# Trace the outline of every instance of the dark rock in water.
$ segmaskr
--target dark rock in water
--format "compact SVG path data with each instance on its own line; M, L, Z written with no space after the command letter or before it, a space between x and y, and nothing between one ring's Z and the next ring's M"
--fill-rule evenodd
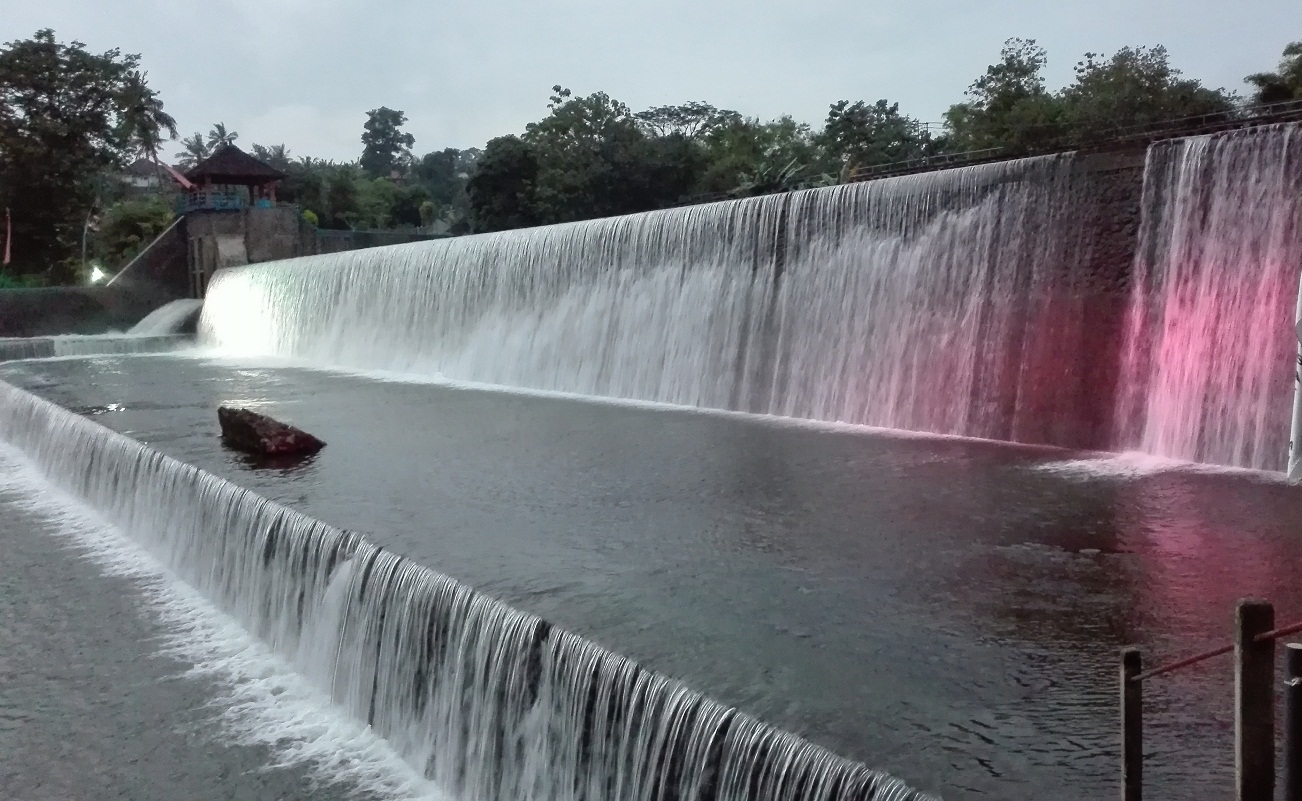
M326 443L306 432L250 410L222 407L217 410L224 443L233 448L253 454L271 456L310 454L320 450Z

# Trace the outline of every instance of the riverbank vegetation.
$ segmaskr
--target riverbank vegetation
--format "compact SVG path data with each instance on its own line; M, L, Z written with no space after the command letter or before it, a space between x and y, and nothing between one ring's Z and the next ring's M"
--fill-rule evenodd
M1110 55L1087 53L1077 62L1071 84L1051 90L1044 77L1049 54L1032 40L1012 39L938 124L921 122L890 100L836 100L818 126L786 116L764 121L700 101L636 110L602 91L582 95L554 86L540 119L475 149L441 148L417 156L404 111L382 107L366 112L357 161L335 162L293 153L290 143L249 145L251 154L288 174L278 188L278 200L300 205L305 218L325 228L362 229L410 228L455 235L639 212L707 199L741 197L846 181L856 171L913 160L984 150L1008 158L1087 146L1129 129L1184 117L1217 118L1254 113L1251 104L1302 100L1302 43L1289 44L1277 69L1248 76L1246 94L1208 87L1173 68L1163 47L1126 47ZM7 284L78 281L89 259L120 265L171 221L172 213L160 151L166 142L179 139L178 169L196 165L224 143L239 144L239 133L221 124L182 138L143 68L141 57L114 50L93 54L81 42L60 43L50 29L0 47L0 215L8 208L11 222L10 262L0 273ZM129 181L123 171L142 160L153 180Z

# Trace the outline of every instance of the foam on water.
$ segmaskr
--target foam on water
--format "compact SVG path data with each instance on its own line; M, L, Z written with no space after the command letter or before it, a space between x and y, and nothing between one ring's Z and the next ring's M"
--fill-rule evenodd
M177 334L188 320L196 317L202 305L202 301L193 299L177 299L157 308L126 332L133 336L160 336Z
M26 509L48 525L48 532L65 539L72 550L95 562L106 575L127 577L140 592L145 612L161 622L166 632L158 650L192 666L186 673L214 680L221 693L212 703L214 717L225 736L240 744L268 746L277 757L277 766L305 766L318 781L347 783L373 796L395 799L444 799L443 795L370 729L332 706L328 695L311 686L284 661L174 574L170 569L79 499L51 484L19 450L0 441L0 497L6 505Z
M1265 481L1281 482L1287 479L1282 473L1221 465L1193 462L1133 451L1114 454L1102 454L1092 457L1050 461L1037 464L1030 468L1035 471L1053 474L1069 479L1085 480L1110 479L1134 479L1166 473L1193 473L1213 475L1235 475Z

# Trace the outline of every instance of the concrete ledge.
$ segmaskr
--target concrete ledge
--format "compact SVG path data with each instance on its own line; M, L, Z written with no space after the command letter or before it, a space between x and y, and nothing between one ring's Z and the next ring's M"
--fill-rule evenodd
M172 351L192 343L192 337L177 335L162 336L66 335L49 337L0 338L0 362L68 356L146 353L155 353Z

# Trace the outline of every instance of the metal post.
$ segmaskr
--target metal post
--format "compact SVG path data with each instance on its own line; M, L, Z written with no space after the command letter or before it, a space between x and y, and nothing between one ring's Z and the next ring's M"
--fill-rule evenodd
M1142 738L1142 683L1134 680L1142 671L1142 657L1139 648L1123 648L1120 673L1122 761L1122 801L1142 801L1142 775L1143 761Z
M1286 469L1289 482L1302 482L1302 279L1300 277L1298 297L1295 313L1295 333L1299 342L1298 354L1293 365L1295 380L1295 390L1288 459ZM1299 207L1299 221L1302 222L1302 207Z
M1286 647L1285 670L1285 701L1283 797L1284 801L1302 801L1302 643L1289 643Z
M1236 619L1235 670L1235 731L1236 801L1273 801L1275 778L1274 701L1274 641L1256 642L1256 637L1274 629L1274 610L1269 602L1253 599L1243 599L1238 603Z
M1302 482L1302 283L1300 283L1298 299L1295 315L1295 333L1299 341L1299 350L1292 366L1295 379L1295 388L1287 468L1287 475L1290 482Z

